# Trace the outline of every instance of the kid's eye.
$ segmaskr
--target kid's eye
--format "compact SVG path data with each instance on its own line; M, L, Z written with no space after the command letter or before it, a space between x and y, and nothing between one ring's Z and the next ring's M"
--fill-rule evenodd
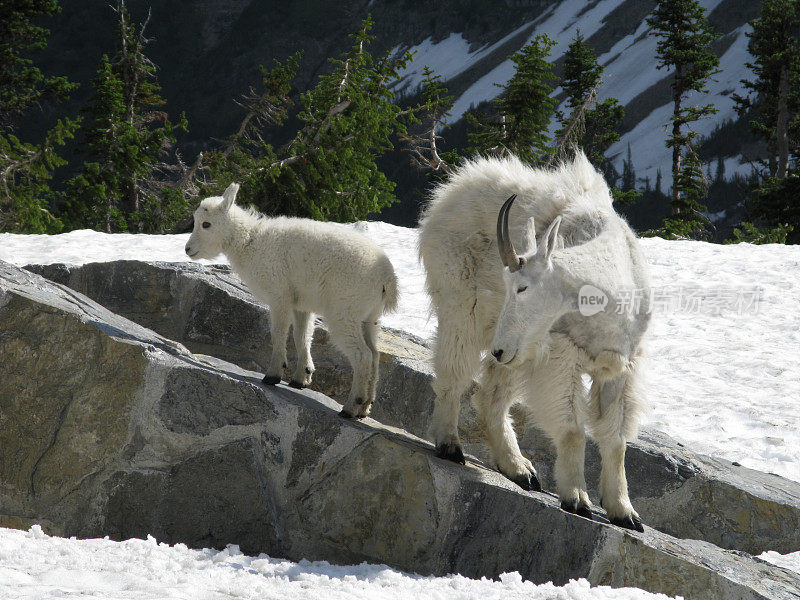
M518 294L523 292L528 289L528 286L522 286L518 288L517 291Z
M203 228L208 228L212 225L208 222L203 222L202 225Z

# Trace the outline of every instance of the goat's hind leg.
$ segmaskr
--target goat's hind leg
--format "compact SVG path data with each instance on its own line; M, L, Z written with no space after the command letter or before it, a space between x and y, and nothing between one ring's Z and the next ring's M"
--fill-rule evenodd
M269 305L270 311L270 322L272 349L271 358L265 375L262 381L264 384L273 385L280 383L284 370L287 366L286 345L290 321L291 308L289 302L274 302Z
M329 324L332 340L347 355L353 370L353 378L350 393L348 399L340 413L344 418L362 418L368 415L371 401L369 394L370 381L374 363L373 353L365 338L362 321L334 321Z
M312 336L313 338L314 321L314 317L312 313L303 311L293 310L293 337L297 358L297 362L294 373L290 382L289 386L299 389L310 385L314 371L314 366L310 351Z
M491 455L502 474L525 490L541 491L541 487L534 467L530 460L523 456L518 444L517 436L512 426L509 411L515 397L515 391L512 381L518 374L510 369L498 366L494 360L487 358L484 362L484 375L479 389L473 399L479 413L480 420L483 425Z
M434 366L436 377L433 383L433 388L436 395L430 429L430 434L435 444L435 452L437 457L465 465L465 461L458 434L458 426L462 395L469 389L480 362L480 348L474 334L461 328L474 327L470 317L465 318L458 322L460 315L450 315L440 315L438 332L434 350Z
M380 361L380 351L378 350L379 326L377 318L371 318L367 322L363 323L365 341L372 352L372 367L368 387L368 404L366 410L368 415L371 406L374 402L376 398Z

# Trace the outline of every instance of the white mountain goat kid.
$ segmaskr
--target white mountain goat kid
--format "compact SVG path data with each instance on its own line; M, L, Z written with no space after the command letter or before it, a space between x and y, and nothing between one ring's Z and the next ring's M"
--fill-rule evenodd
M332 340L347 356L353 369L353 381L349 397L341 413L345 418L367 417L376 392L379 360L377 341L380 315L396 308L398 289L393 267L385 253L369 239L342 226L305 219L284 217L268 218L251 209L244 209L233 204L240 185L231 183L222 196L204 199L194 213L194 229L184 251L193 259L212 258L222 253L229 259L233 270L249 288L255 297L269 306L272 346L271 359L263 383L273 385L280 382L286 365L286 344L290 321L293 325L293 337L298 359L289 385L300 388L310 384L314 369L310 349L315 314L322 316L328 326Z
M483 361L480 383L475 399L491 453L502 473L525 489L541 489L532 463L522 455L509 416L509 407L518 400L526 404L536 425L546 432L556 445L555 479L562 509L592 518L584 475L585 427L597 442L602 459L600 499L612 523L641 531L643 526L629 499L624 467L626 442L635 436L644 401L641 386L642 355L641 342L649 323L649 294L646 264L633 231L615 212L607 185L581 152L575 159L554 170L532 169L515 158L481 158L466 163L436 189L421 221L420 254L426 270L427 284L439 321L434 352L436 401L431 430L439 457L464 463L457 430L460 400ZM608 299L604 309L594 314L579 305L579 296L587 291ZM593 382L587 398L581 375L588 374ZM625 307L625 297L637 297ZM514 248L525 248L520 256Z

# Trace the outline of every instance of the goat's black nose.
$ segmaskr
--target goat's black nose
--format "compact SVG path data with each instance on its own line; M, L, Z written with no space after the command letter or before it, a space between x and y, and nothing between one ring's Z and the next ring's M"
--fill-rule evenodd
M492 354L499 362L503 353L503 349L497 349L499 350L494 350L493 349Z

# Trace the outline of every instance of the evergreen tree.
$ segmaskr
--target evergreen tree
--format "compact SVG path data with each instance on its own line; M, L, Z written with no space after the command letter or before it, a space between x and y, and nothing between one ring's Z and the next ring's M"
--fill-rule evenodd
M718 156L716 171L715 180L717 183L725 181L725 166L723 156Z
M595 53L578 31L575 37L565 53L562 87L567 96L566 103L569 112L558 114L562 127L556 135L560 138L574 113L582 109L601 82L603 67L598 63ZM609 98L583 110L583 125L574 139L576 145L583 149L590 161L599 169L608 174L610 170L605 154L609 147L620 139L618 128L624 117L624 108L615 98Z
M778 236L790 243L800 243L800 205L797 200L800 189L800 167L797 163L800 149L800 41L797 36L800 25L800 2L796 0L765 0L758 19L752 22L753 31L749 35L748 49L753 58L752 63L747 63L755 76L755 81L741 81L749 93L746 97L734 96L739 114L749 117L751 130L764 140L767 152L767 168L761 179L752 189L752 198L748 206L748 217L757 224L753 230L743 229L741 236L758 239L763 232L758 226L774 231L783 232ZM774 236L765 236L769 240L778 239Z
M797 0L764 0L759 18L751 22L753 30L749 33L748 50L754 61L746 63L755 76L755 81L742 80L742 84L748 92L747 96L733 95L739 116L749 117L751 130L765 141L768 155L768 172L771 177L786 177L791 150L797 151L800 105L800 43L797 38L797 33L800 28L800 6Z
M758 228L758 227L749 222L742 222L739 227L733 229L732 237L724 242L730 244L734 243L771 244L775 243L782 244L786 244L789 236L795 229L789 225L780 225L771 229Z
M698 235L708 222L700 218L705 207L699 202L703 197L700 193L704 188L702 167L692 146L696 134L688 126L695 121L712 115L717 111L710 103L702 106L688 107L684 104L692 92L705 93L708 79L718 72L719 60L709 47L716 36L706 19L705 10L698 0L660 0L647 22L652 29L652 34L658 38L657 49L658 69L666 68L673 70L672 95L673 102L672 129L666 146L672 148L673 156L672 164L673 184L670 205L672 216L665 224L668 232L683 237L688 231ZM689 163L684 169L683 161Z
M315 87L301 95L301 109L297 115L302 127L288 144L277 149L262 143L258 169L243 181L243 198L269 214L290 214L322 220L349 221L363 219L394 202L394 183L377 167L376 160L385 152L393 148L392 138L405 134L415 109L403 110L392 101L394 94L388 86L399 78L399 70L410 61L410 53L395 59L390 52L375 59L367 48L373 39L371 18L367 16L358 32L351 36L352 46L338 58L332 60L332 73L320 77ZM265 80L265 85L283 87L278 96L285 91L293 66L289 65L277 67ZM287 101L274 97L275 103L285 106Z
M555 42L543 33L535 38L510 58L515 66L515 74L505 86L499 86L504 90L492 103L493 114L482 118L471 112L466 115L470 129L468 136L472 152L499 155L514 153L522 160L531 164L543 162L550 155L548 130L555 102L550 95L554 89L551 82L556 78L547 59Z
M52 195L48 182L54 169L66 163L56 152L56 147L64 144L77 127L77 122L67 119L60 120L44 135L44 139L37 143L22 140L13 133L19 120L41 104L65 99L76 86L62 77L46 77L28 56L45 48L49 31L35 24L43 18L57 14L60 9L56 0L2 0L0 4L0 231L40 233L58 230L62 224L50 213L49 206Z
M627 154L626 158L623 162L623 170L620 187L623 192L627 192L635 189L636 179L635 169L632 160L632 156L630 144L627 145Z
M800 243L800 172L792 169L786 178L774 177L765 177L755 189L748 212L750 217L760 226L770 229L778 227L787 226L791 228L787 233L786 243L795 244Z
M419 115L414 118L415 124L425 124L424 128L417 133L401 135L401 139L406 145L405 149L412 154L412 164L418 168L427 169L432 180L440 180L445 176L451 174L459 159L458 151L454 149L444 153L439 149L437 140L442 139L438 132L446 127L445 120L449 117L453 104L453 98L440 80L440 76L435 74L430 67L425 66L423 70L423 78L420 88L421 103L418 108Z
M708 239L713 226L707 216L702 213L707 208L700 202L707 196L709 181L703 173L703 164L693 149L689 148L684 157L678 179L673 185L682 191L677 200L673 197L671 207L674 213L665 219L665 232L667 236L676 239Z
M182 195L172 184L174 166L164 162L175 141L175 130L188 128L183 115L175 126L162 109L164 104L156 78L156 68L144 54L146 21L137 31L132 25L124 1L120 0L117 6L119 18L117 54L111 60L105 55L92 85L94 93L82 112L85 118L84 132L80 150L85 160L77 175L67 182L68 198L64 204L64 218L72 226L87 226L108 231L165 231L180 216L185 205Z
M222 147L207 153L206 160L210 177L203 190L207 194L222 192L232 181L243 184L238 197L240 203L256 205L267 214L296 214L289 202L291 198L275 192L272 172L277 167L279 172L287 161L278 160L278 153L273 144L267 142L266 129L283 125L288 117L292 101L290 97L292 86L302 56L300 51L282 63L276 59L271 70L259 65L261 80L259 86L250 86L248 93L237 102L246 112L238 130L226 139ZM269 196L264 186L269 186Z

